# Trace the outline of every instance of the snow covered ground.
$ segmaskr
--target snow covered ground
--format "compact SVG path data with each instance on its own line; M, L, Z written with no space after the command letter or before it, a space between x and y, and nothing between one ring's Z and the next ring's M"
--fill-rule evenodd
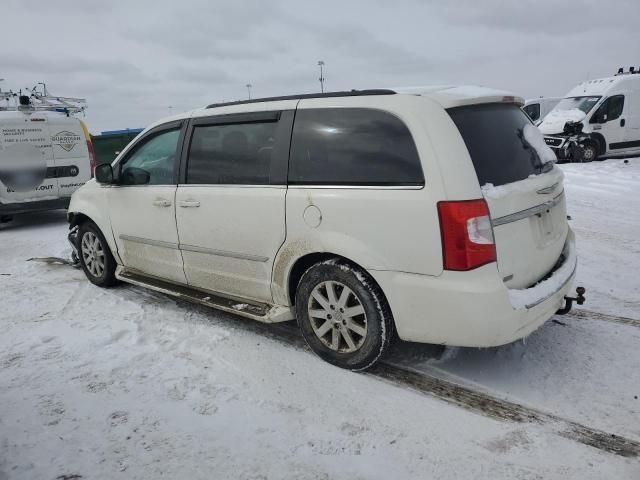
M247 479L384 478L546 478L640 479L640 459L623 457L562 437L549 425L500 421L367 375L346 372L322 362L297 343L285 342L267 326L175 301L162 295L127 285L105 291L91 285L77 269L26 261L29 257L68 256L64 212L25 216L0 228L0 479L112 478L243 478ZM492 349L447 349L441 356L428 346L399 344L390 361L418 372L445 379L591 427L640 442L640 327L589 318L557 317L523 342ZM571 224L577 235L579 258L578 283L588 288L586 309L640 320L640 158L564 166Z

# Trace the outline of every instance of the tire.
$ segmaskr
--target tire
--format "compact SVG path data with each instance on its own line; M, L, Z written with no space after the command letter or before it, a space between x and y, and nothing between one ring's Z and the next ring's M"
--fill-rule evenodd
M367 273L336 258L313 265L303 274L296 291L296 314L298 325L307 344L322 359L336 366L355 371L362 371L374 365L382 356L388 348L395 333L393 317L387 302L380 288Z
M596 143L588 142L583 144L582 151L582 157L581 161L585 163L587 162L591 162L597 159L598 155L598 147Z
M80 264L89 281L98 286L107 288L117 284L117 280L115 276L116 264L115 260L103 235L97 226L92 221L86 221L80 227L78 233L78 248Z

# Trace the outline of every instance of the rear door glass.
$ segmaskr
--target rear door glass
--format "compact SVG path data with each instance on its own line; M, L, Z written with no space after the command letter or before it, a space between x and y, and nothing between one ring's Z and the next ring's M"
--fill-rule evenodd
M327 108L323 109L299 109L296 114L291 149L289 177L289 183L301 185L420 186L424 185L424 178L417 150L410 132L405 124L399 118L382 110L359 108Z
M453 108L447 110L460 132L468 149L481 186L489 183L497 186L519 181L552 168L552 164L543 164L535 150L524 139L524 126L532 123L525 113L517 106L513 104L487 104Z

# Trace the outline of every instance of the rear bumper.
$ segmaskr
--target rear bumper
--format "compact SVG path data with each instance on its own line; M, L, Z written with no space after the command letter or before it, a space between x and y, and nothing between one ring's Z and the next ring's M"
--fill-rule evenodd
M385 292L393 314L399 336L402 340L426 343L473 347L487 347L503 345L525 337L549 320L563 304L564 296L568 294L575 277L576 267L575 244L573 233L570 229L565 249L565 261L550 278L529 289L523 290L510 290L504 285L495 263L467 272L445 271L442 275L435 277L397 272L369 271Z
M0 215L14 215L18 214L36 212L60 209L67 209L70 201L70 197L62 197L50 200L9 203L0 203Z

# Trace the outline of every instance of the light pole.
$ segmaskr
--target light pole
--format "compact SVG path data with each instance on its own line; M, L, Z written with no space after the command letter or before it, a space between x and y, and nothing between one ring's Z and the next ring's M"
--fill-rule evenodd
M251 92L252 84L247 82L246 87L248 91L248 98L250 101L251 97Z
M325 64L325 62L321 60L319 62L318 60L318 65L320 68L320 77L319 79L321 87L321 93L324 93L324 84L325 78L323 74L323 68Z

